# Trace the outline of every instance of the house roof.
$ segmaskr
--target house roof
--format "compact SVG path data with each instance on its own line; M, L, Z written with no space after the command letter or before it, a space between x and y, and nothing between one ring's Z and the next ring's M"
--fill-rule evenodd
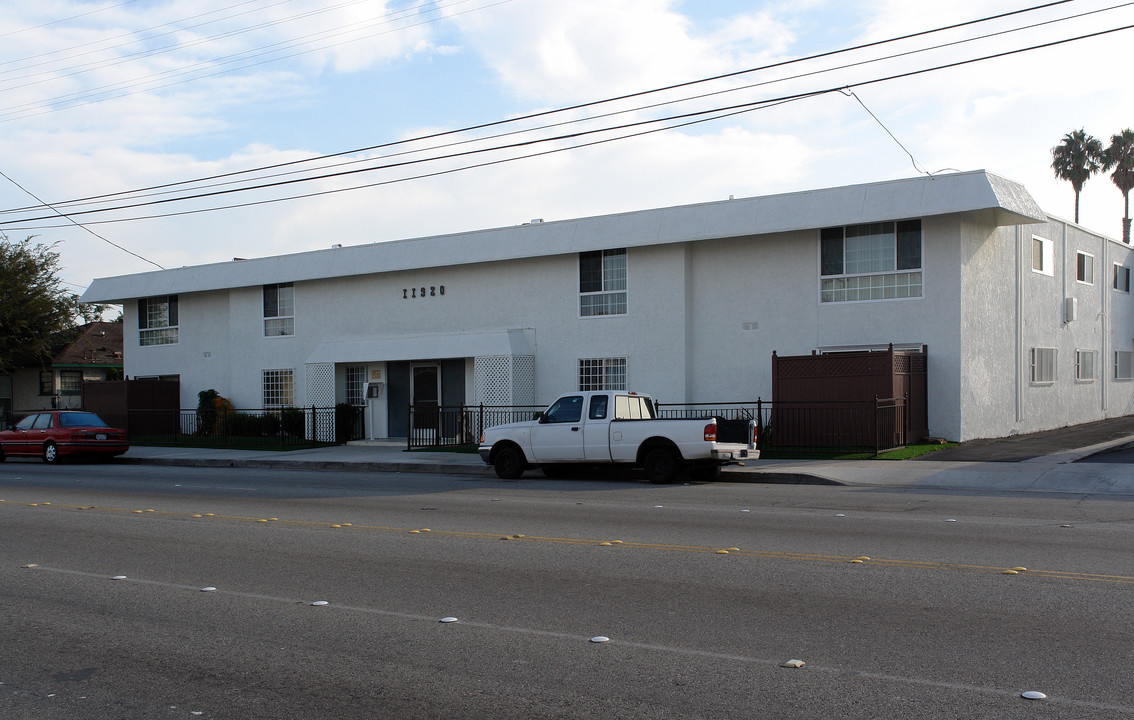
M106 366L123 367L123 327L121 322L94 322L79 326L76 326L52 333L48 340L46 353L42 356L29 352L22 355L15 360L15 366L25 368L39 367L43 368L65 366Z
M607 248L646 246L733 237L742 237L863 223L991 210L996 224L1003 226L1044 222L1047 216L1022 185L981 170L975 171L648 210L345 247L95 279L80 299L85 303L121 302L134 298L410 270L576 253Z
M123 322L93 322L81 327L77 336L53 356L52 366L63 366L104 366L123 367Z

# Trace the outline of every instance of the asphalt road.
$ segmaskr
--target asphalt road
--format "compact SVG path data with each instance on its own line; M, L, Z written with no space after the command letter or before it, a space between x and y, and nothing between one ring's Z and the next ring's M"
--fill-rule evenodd
M0 717L7 718L830 718L1133 718L1134 637L1129 610L1134 593L1134 506L1127 501L728 483L658 486L624 480L498 481L485 478L94 465L53 467L13 460L0 466ZM1045 700L1022 699L1028 689L1044 692ZM806 661L800 669L780 667L791 658Z

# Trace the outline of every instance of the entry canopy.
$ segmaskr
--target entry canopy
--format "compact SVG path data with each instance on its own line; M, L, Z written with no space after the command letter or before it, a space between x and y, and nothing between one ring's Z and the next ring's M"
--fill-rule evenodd
M444 333L413 336L382 336L334 340L320 343L306 360L306 364L383 362L491 356L521 356L534 355L535 329L511 329L490 332L474 333Z

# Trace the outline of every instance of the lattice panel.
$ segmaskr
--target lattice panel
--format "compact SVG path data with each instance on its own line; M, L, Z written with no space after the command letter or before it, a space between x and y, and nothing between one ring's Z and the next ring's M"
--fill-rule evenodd
M535 356L485 356L474 358L474 403L489 405L531 405L535 403Z
M335 406L335 380L334 365L330 363L320 363L306 365L307 390L305 403L306 407L329 408ZM335 431L333 418L330 423L319 423L315 429L318 441L331 442L335 441ZM306 434L311 437L312 429L311 424L314 418L308 412Z
M536 405L536 390L535 357L528 355L526 356L513 356L512 361L512 405Z
M485 356L474 358L474 403L489 405L508 405L513 404L511 399L512 387L512 358L508 356Z

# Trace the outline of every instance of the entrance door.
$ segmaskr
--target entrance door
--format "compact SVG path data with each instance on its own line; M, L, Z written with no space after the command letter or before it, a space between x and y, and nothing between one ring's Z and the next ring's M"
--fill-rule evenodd
M440 401L440 366L436 364L411 366L410 402L413 408L413 424L410 430L412 437L419 441L434 442L438 439L440 419L439 409Z

